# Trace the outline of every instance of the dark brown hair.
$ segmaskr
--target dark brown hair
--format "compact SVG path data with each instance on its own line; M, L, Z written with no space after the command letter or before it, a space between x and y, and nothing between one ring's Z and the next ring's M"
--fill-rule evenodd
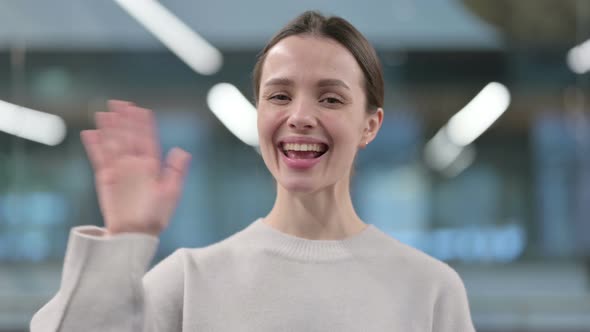
M253 72L253 83L255 104L258 104L259 92L263 65L267 54L270 49L283 39L290 36L304 34L332 39L344 46L354 57L362 70L364 74L365 84L364 88L367 99L367 112L372 113L383 106L384 100L384 85L381 65L375 50L361 33L347 21L339 17L326 17L315 11L306 11L282 28L270 41L260 53Z

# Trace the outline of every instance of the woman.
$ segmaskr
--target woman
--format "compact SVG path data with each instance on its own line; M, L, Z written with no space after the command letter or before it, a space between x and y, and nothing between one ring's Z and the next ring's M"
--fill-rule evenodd
M268 215L225 240L205 248L178 250L143 276L156 249L159 235L166 226L178 199L190 156L180 149L172 149L162 166L151 112L126 102L110 102L111 112L97 114L98 130L82 131L82 140L95 171L97 190L106 228L79 226L72 230L65 259L62 283L58 294L36 314L31 323L31 331L414 331L473 332L465 290L459 276L447 265L401 243L362 221L354 210L349 193L350 176L356 154L375 138L383 119L383 77L375 51L361 34L345 20L336 17L326 18L315 12L306 12L282 29L264 49L254 70L254 94L257 105L260 148L265 163L277 183L276 201Z

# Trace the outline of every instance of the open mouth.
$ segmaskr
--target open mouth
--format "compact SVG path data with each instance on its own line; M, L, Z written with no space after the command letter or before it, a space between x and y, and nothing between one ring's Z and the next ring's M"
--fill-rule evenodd
M323 143L304 144L296 143L280 143L279 148L283 154L287 157L291 159L313 159L318 158L324 154L328 151L328 146Z

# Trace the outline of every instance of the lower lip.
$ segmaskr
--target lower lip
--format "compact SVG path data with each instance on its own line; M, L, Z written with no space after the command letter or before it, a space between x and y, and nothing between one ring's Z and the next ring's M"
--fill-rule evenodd
M319 157L311 159L293 159L286 156L281 149L278 149L280 155L285 164L290 168L299 170L303 170L308 169L312 167L321 161L321 160L327 153L327 152L323 154Z

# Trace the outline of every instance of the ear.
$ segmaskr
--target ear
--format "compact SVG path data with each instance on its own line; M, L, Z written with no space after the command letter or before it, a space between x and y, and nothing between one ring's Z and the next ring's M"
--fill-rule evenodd
M363 134L359 143L359 148L365 148L376 136L382 124L384 113L383 108L378 108L376 112L366 116L365 122L365 126L363 132Z

